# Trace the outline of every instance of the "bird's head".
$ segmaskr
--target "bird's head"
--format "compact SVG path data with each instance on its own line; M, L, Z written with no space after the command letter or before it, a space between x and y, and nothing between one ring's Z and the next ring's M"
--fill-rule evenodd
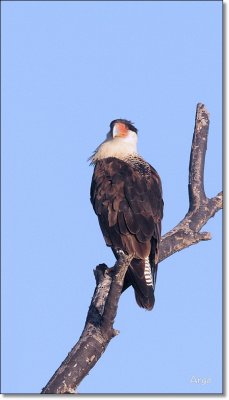
M133 140L137 141L137 130L134 126L132 122L124 119L115 119L117 120L113 120L110 124L110 132L112 136L113 139L118 138L129 139L129 140L133 139Z
M129 155L137 155L137 130L131 121L123 119L115 119L110 124L110 129L108 133L105 141L98 147L94 153L90 158L93 165L97 160L110 157L114 157L124 159Z

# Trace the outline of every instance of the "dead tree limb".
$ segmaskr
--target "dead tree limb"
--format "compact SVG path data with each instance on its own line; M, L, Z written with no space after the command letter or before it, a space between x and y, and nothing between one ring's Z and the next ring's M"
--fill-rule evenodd
M210 218L214 216L216 212L222 209L222 200L223 196L222 192L219 193L214 197L210 199L206 197L204 186L204 172L205 156L206 152L209 127L209 115L204 105L199 103L197 105L194 131L189 166L189 181L188 185L189 199L189 210L183 219L170 231L163 236L160 245L160 261L185 248L204 240L210 240L212 235L208 232L200 232L201 228L205 225Z
M44 388L41 393L47 394L50 393L60 394L69 393L75 393L76 388L93 367L104 352L111 339L119 333L113 327L125 274L133 256L128 256L121 254L119 259L113 268L108 268L105 264L101 264L95 269L96 286L89 309L84 329L79 340ZM189 210L183 219L170 231L162 237L160 246L159 263L176 252L204 240L210 240L212 235L208 232L200 232L201 229L216 212L222 209L222 192L210 199L206 196L204 188L204 167L209 125L209 116L204 104L197 104L195 123L189 167L189 182L188 186L189 196Z

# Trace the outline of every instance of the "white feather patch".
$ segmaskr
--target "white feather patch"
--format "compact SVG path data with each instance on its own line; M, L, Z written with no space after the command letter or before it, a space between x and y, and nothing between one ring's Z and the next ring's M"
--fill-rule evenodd
M153 284L151 269L150 263L149 261L149 257L148 257L146 258L145 259L145 267L144 274L147 286L152 286Z
M114 157L125 160L129 155L136 156L137 154L137 134L130 130L128 136L124 138L116 137L111 139L111 138L106 139L96 150L94 155L90 158L92 162L92 163L96 163L96 161L106 158L110 157Z

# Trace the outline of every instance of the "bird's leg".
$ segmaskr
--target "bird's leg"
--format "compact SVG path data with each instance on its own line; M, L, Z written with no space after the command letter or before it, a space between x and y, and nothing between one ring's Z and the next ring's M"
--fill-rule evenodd
M115 265L115 274L119 282L122 282L123 285L124 278L128 268L133 258L133 255L126 254L124 251L119 249L120 250L117 250L118 259Z
M119 258L122 257L124 257L126 255L124 251L120 249L117 249L116 252Z
M117 260L114 266L109 268L109 272L111 275L111 276L115 275L115 274L117 270L118 265L120 265L120 261L121 263L124 259L126 255L126 254L123 250L119 249L115 249L114 252L114 254Z

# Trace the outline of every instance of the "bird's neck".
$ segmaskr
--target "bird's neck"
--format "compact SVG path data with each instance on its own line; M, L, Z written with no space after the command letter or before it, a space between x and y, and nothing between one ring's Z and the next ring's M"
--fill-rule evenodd
M95 153L92 157L92 163L96 163L99 160L110 157L115 157L124 160L130 156L136 156L138 155L136 142L132 141L126 141L122 139L116 138L115 139L104 141L98 148Z

